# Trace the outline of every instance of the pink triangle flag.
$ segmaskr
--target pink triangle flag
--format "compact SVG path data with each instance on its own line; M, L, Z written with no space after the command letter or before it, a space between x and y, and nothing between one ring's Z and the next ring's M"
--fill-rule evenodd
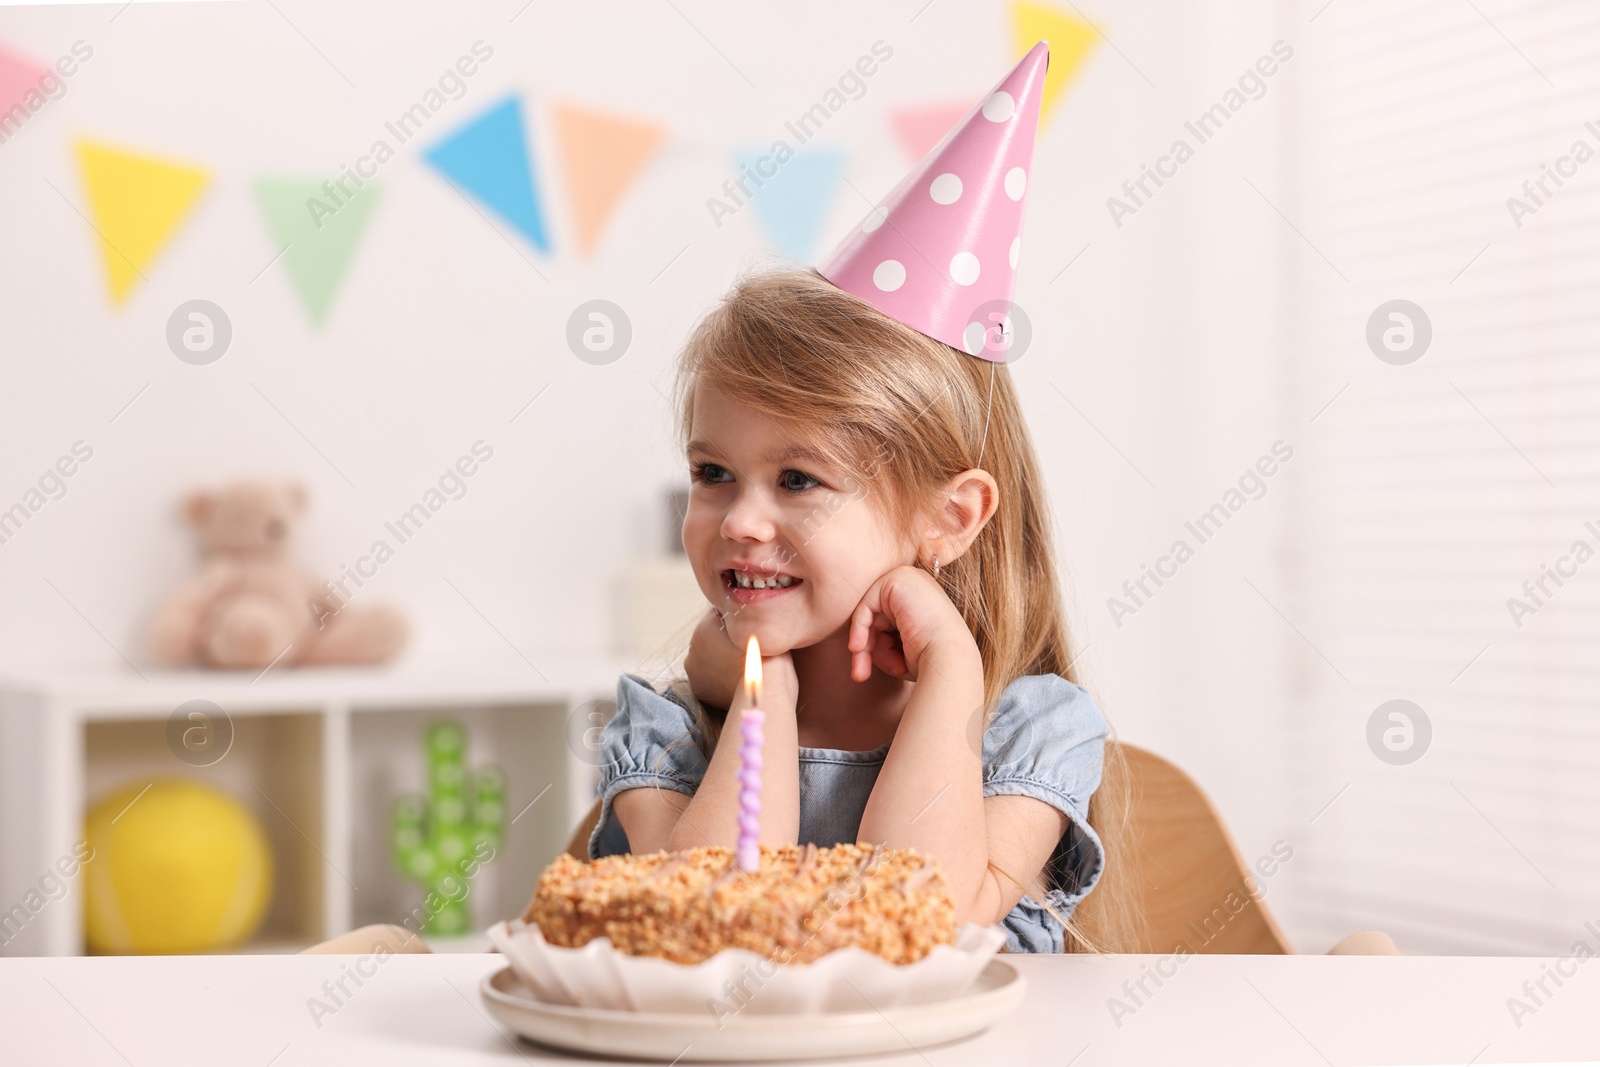
M41 87L41 82L49 69L0 44L0 120L6 125L2 136L10 136L25 118L42 106L46 98L45 87Z
M969 110L969 104L963 101L958 103L947 103L900 108L890 114L890 122L903 149L911 160L920 160L944 137Z
M997 315L1007 315L1014 288L1022 222L1049 54L1048 44L1041 40L860 223L818 269L823 277L889 316L960 351L993 361L1003 361L1004 348L987 343Z

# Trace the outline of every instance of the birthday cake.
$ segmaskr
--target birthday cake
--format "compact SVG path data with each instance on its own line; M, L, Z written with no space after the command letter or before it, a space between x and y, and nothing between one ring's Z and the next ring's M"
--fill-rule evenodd
M780 963L808 964L839 948L855 946L895 964L911 964L956 939L955 908L936 860L912 850L842 844L824 849L810 844L761 847L759 869L747 872L737 866L733 849L717 847L605 857L586 863L564 853L543 872L523 919L553 945L576 949L604 936L621 953L695 964L730 948L745 948Z

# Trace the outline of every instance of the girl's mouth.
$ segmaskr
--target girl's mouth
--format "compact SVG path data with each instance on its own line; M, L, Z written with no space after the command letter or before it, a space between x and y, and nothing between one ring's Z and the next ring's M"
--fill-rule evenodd
M722 572L723 584L730 598L741 604L772 599L796 588L804 581L788 574L763 575L748 571L729 569Z

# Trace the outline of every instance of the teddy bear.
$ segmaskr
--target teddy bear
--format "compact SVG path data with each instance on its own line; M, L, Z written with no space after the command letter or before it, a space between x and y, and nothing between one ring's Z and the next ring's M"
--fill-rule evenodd
M150 644L157 662L167 666L199 665L227 669L262 669L274 664L376 664L392 658L406 642L407 628L403 615L387 607L356 608L287 557L291 528L307 506L307 494L300 485L246 481L215 491L198 491L187 497L181 510L196 535L202 555L200 572L185 582L154 615Z

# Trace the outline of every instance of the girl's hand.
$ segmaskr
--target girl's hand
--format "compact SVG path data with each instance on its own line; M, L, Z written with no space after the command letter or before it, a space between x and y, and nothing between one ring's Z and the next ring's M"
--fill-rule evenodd
M710 608L698 623L692 636L684 667L694 695L702 704L724 709L729 708L743 679L744 651L734 645L725 628L721 614L714 608Z
M798 686L797 673L789 651L774 656L762 657L762 684L760 704L763 711L781 711L794 716L798 706ZM743 678L741 661L739 692L743 695Z
M889 571L870 587L851 616L848 644L851 654L851 678L859 682L869 680L874 666L893 677L916 681L923 665L934 656L970 657L981 679L982 665L974 639L952 602L932 576L920 568L904 565Z
M709 610L696 626L685 661L685 671L695 696L701 703L724 709L731 708L743 692L745 649L735 645L727 633L722 615L714 608ZM763 657L763 706L795 710L798 690L797 676L790 654Z

